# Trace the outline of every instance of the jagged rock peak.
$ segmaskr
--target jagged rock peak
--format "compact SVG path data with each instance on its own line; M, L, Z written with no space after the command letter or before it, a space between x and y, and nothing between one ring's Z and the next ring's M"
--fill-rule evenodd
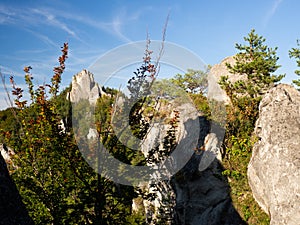
M85 69L82 70L82 71L73 76L72 81L72 87L71 91L67 97L71 99L69 101L77 103L80 99L85 99L89 100L90 104L95 104L98 98L105 94L96 82L95 83L94 77L92 73Z
M271 89L265 96L260 103L259 112L259 117L256 124L255 130L255 134L258 140L253 149L252 157L248 166L248 180L254 197L263 210L270 215L271 219L270 224L285 224L294 225L299 224L300 218L300 148L300 92L291 86L286 84L281 84Z

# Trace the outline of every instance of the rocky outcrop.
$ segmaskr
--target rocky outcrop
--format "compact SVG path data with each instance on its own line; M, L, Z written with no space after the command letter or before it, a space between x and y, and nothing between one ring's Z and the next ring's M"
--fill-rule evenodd
M233 225L246 224L241 218L233 206L230 195L230 188L226 180L222 174L223 169L219 159L220 155L219 151L220 147L221 138L218 133L211 133L211 124L204 118L200 116L199 121L200 130L199 137L199 146L205 146L203 150L195 153L183 169L173 177L172 183L176 196L176 200L174 224L179 225L185 224L192 225L213 225L211 224Z
M174 212L167 212L173 215L173 225L180 225L184 224L193 225L212 225L210 224L234 225L245 224L233 206L230 194L230 188L226 179L222 174L223 169L221 163L221 145L224 135L224 129L216 124L208 121L200 114L193 114L193 106L188 104L183 104L178 107L180 118L177 129L177 146L182 156L188 151L192 151L184 167L173 176L170 182L171 186L164 184L162 189L165 192L156 193L157 188L157 184L162 184L158 180L153 191L150 187L150 193L155 193L159 196L152 202L144 202L143 207L147 216L147 222L150 224L156 224L150 219L155 219L157 210L151 211L151 209L159 209L163 201L164 197L169 197L169 203ZM167 129L163 124L154 124L151 128L144 141L142 146L142 150L146 156L149 149L155 148L155 145L162 145L162 141Z
M199 133L199 124L198 120L199 114L192 103L188 103L177 105L174 103L164 107L158 107L161 113L163 111L169 112L167 118L174 118L174 112L178 112L179 114L176 132L175 133L177 146L173 153L176 151L180 153L180 157L171 157L174 164L181 164L183 167L193 152L193 149L197 148L197 145ZM155 173L152 178L154 178L144 187L148 194L155 194L156 198L152 200L143 200L143 207L145 210L147 224L157 224L157 217L161 216L159 211L164 211L164 217L171 217L175 202L175 194L169 182L161 180L160 173ZM164 148L164 141L171 126L161 121L157 123L152 124L146 136L141 145L141 150L144 154L146 158L149 157L149 152L154 155L150 157L155 159L147 162L148 165L153 165L159 161L157 151L158 149L163 150ZM163 176L167 176L169 180L175 171L172 170L163 172ZM185 157L187 158L183 164L182 161ZM166 203L165 199L169 199Z
M84 128L80 127L81 128L80 132L83 132L84 136L85 136L89 139L93 139L99 137L95 128L90 128L90 121L92 121L92 112L95 108L98 99L102 96L107 95L98 84L94 79L94 75L90 72L85 69L73 76L72 81L71 91L68 93L67 98L72 104L72 117L73 129L79 126L79 123L86 125L87 127ZM65 128L69 126L64 125Z
M227 68L226 64L234 65L236 61L234 58L234 56L230 56L221 61L221 63L219 64L214 65L210 70L208 77L208 93L207 95L209 99L214 99L218 101L223 101L227 104L229 104L230 100L226 93L220 86L218 83L220 80L221 76L228 76L229 81L234 82L243 79L241 80L246 79L246 75L242 75L230 73Z
M4 144L3 144L1 145L0 146L0 153L5 161L7 163L11 163L11 156L15 154L13 150L9 147Z
M98 98L103 94L104 94L102 90L99 86L94 80L94 75L85 69L73 76L72 83L72 89L68 97L72 103L76 103L78 102L82 99L87 100L85 99L89 100L90 104L95 105Z
M227 180L222 179L222 167L219 161L215 159L205 171L198 172L198 171L193 174L189 174L188 179L178 180L174 182L174 187L176 194L175 220L174 224L179 225L185 224L192 225L209 225L214 224L231 225L246 224L241 218L233 206L229 192L229 186L226 181ZM198 161L199 156L195 156L194 161Z
M248 167L248 180L254 197L263 210L271 216L271 224L283 224L294 225L299 224L300 218L300 121L300 93L290 85L281 84L271 89L265 96L260 103L259 112L259 118L256 124L255 131L258 141L254 146L251 160Z
M29 216L24 204L23 203L16 186L10 176L4 159L0 153L0 225L29 225L34 224L32 220Z

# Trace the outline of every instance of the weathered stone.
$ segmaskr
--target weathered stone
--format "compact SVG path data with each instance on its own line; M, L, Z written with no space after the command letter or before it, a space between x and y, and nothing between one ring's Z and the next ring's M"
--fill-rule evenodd
M68 93L67 98L73 105L73 112L77 110L81 110L87 112L82 118L77 116L78 117L72 117L74 124L78 120L85 120L86 124L89 124L89 121L92 121L91 112L96 104L98 99L102 96L107 95L98 84L95 82L93 74L85 69L73 76L72 81L72 90ZM87 139L94 139L98 137L96 128L88 128L86 135ZM91 107L90 109L88 105L86 105L85 108L80 108L80 104L88 101ZM79 106L79 109L75 108Z
M211 224L233 225L246 224L241 218L233 206L230 194L230 188L226 180L222 174L222 167L221 163L218 159L220 156L220 152L219 148L221 140L218 134L210 133L211 129L211 124L201 116L199 119L200 124L199 143L200 146L204 145L205 146L204 150L194 154L190 160L186 165L173 179L173 187L176 194L175 220L173 224L178 225L186 224L191 225L213 225Z
M72 89L68 97L72 103L76 103L80 101L78 100L85 99L89 100L90 104L95 105L98 98L104 93L97 83L94 81L94 77L93 74L86 70L82 70L82 71L75 75L72 80Z
M23 203L20 195L13 181L10 176L4 159L0 153L0 225L29 225L34 224L32 220L29 216L24 204Z
M172 201L170 207L174 207L174 225L179 225L186 224L190 225L213 224L225 224L232 225L245 224L233 206L230 194L230 188L226 180L222 174L221 155L221 144L224 134L224 130L212 122L207 121L201 114L193 113L193 106L186 104L180 106L180 120L178 127L177 146L182 154L188 151L192 151L192 157L190 154L188 162L171 180L171 186L166 193L157 193L160 197L166 195L175 196L174 202L175 208ZM151 149L155 147L155 144L160 144L166 132L167 128L162 125L154 124L147 136L142 146L143 152L146 153ZM148 201L144 206L147 217L156 218L156 212L149 212L150 205ZM154 209L160 208L160 201L156 202L152 203Z
M184 224L193 225L210 225L214 224L231 225L246 224L241 218L237 212L233 207L229 192L229 186L226 181L222 177L221 173L222 169L219 161L216 158L213 163L204 171L195 173L186 179L181 181L177 179L174 183L174 188L176 192L175 224L178 225Z
M171 104L170 108L179 112L179 117L178 126L176 132L176 141L178 144L175 151L178 151L177 156L168 158L172 158L171 163L176 167L175 165L185 164L193 153L193 149L197 148L199 132L199 120L198 122L199 113L192 103L186 103L181 105ZM170 215L175 203L174 191L169 182L160 181L159 177L161 174L155 174L154 176L158 175L158 179L154 177L152 181L145 185L145 189L148 193L155 194L157 197L153 200L146 200L143 202L147 221L147 224L156 224L156 219L157 219L159 210L163 204L164 209L164 213ZM163 145L164 139L167 135L167 132L171 126L162 122L160 123L153 123L141 145L141 149L145 156L148 157L149 151L159 147L159 149L164 149ZM164 171L162 175L166 175L170 179L174 172L172 168L167 174ZM175 113L171 110L171 114L167 118L173 118ZM164 199L168 199L167 207L163 203ZM154 155L155 159L158 155ZM155 186L151 186L154 182ZM170 209L168 213L165 212Z
M0 146L0 153L4 159L6 163L11 163L11 156L15 154L13 150L9 147L4 144L3 144L1 145Z
M250 186L254 197L263 210L271 216L271 224L283 224L294 225L299 224L300 218L300 121L300 93L296 89L289 85L281 84L271 89L265 96L260 103L259 112L259 118L256 124L255 131L258 141L254 146L251 160L248 167L248 177Z
M234 56L230 56L221 61L221 63L219 64L214 65L210 70L208 77L208 93L207 95L209 99L214 99L218 101L223 101L227 104L229 104L230 100L226 93L220 86L218 83L220 80L222 76L228 76L229 81L233 83L239 80L243 80L246 79L246 75L242 75L230 73L227 68L226 64L234 65L237 62L234 58Z

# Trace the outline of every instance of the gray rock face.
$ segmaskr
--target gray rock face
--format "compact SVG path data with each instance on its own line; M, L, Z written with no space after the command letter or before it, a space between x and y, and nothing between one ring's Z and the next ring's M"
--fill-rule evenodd
M240 217L236 210L234 208L232 204L229 192L229 187L226 181L221 178L221 165L216 159L210 166L209 168L204 171L195 174L186 180L179 182L175 182L176 197L175 220L175 224L182 225L180 224L197 225L210 225L214 224L231 225L246 224Z
M205 150L194 154L190 160L186 165L172 180L174 190L176 194L176 202L174 224L179 225L185 224L186 225L233 225L246 224L239 215L232 205L229 186L226 180L222 175L222 166L220 161L218 158L220 157L218 151L220 144L220 140L218 134L210 133L210 123L203 118L199 118L200 125L199 144L200 146L205 145ZM208 154L207 150L212 151Z
M0 146L0 153L2 156L6 163L11 163L11 156L15 154L13 150L7 146L3 144L1 145Z
M218 101L223 101L227 104L229 104L230 100L226 93L220 86L218 83L220 80L221 76L228 76L230 82L235 82L242 79L246 79L246 76L242 76L237 74L233 74L228 71L226 64L234 65L236 61L234 58L234 56L230 56L221 61L221 63L219 64L214 65L210 70L208 77L208 94L207 94L209 99L214 99Z
M299 224L300 218L300 121L300 93L290 85L281 84L272 89L266 94L261 102L259 110L260 110L259 118L256 125L255 133L258 138L258 142L254 146L251 160L248 167L248 175L249 183L253 193L254 197L264 211L270 215L271 219L271 224L283 224L294 225Z
M233 206L231 201L229 185L222 174L221 155L220 145L224 134L222 128L216 125L211 123L197 113L193 113L191 105L186 104L177 109L181 112L178 127L177 146L180 150L181 155L188 151L192 151L187 164L175 175L172 177L169 188L163 188L164 192L158 193L150 189L150 193L155 192L158 196L158 201L144 203L145 213L155 220L157 209L149 213L149 208L160 209L163 199L167 194L171 200L169 203L172 210L174 225L200 225L223 224L232 225L245 224ZM162 125L154 124L147 136L142 147L144 153L146 153L162 140L167 128ZM156 224L151 222L148 224Z
M81 121L85 120L87 125L91 120L91 114L89 106L93 108L96 104L98 99L99 98L104 95L107 95L95 81L92 73L84 69L84 70L73 76L72 81L72 90L68 93L67 98L73 105L73 113L79 108L82 112L86 110L86 115L79 115L72 117L73 123L77 123L74 121ZM88 139L93 139L97 137L97 131L93 128L88 128L86 135ZM84 108L80 108L79 105L85 102L90 106L86 105Z
M181 160L186 162L197 146L198 135L199 131L199 126L196 122L199 116L199 113L191 103L186 103L181 105L172 105L172 109L176 110L180 113L176 135L176 141L178 144L175 151L179 150L180 154L171 159L172 163L177 164L184 164ZM157 219L159 215L159 210L163 210L165 214L164 217L167 217L166 214L171 217L175 202L174 192L169 182L165 182L160 180L162 174L154 174L153 178L147 185L145 189L148 193L153 193L157 196L153 201L145 200L144 203L145 214L147 215L147 224L157 224ZM164 123L154 123L151 127L143 142L142 141L141 149L146 158L149 154L149 151L156 148L163 149L163 141L166 136L169 129L169 125ZM174 172L172 168L169 172L163 172L164 176L166 176L170 179ZM173 113L167 117L172 118L174 117ZM168 199L168 201L164 203L164 199ZM154 155L156 159L158 155ZM156 184L153 188L152 184ZM169 210L169 212L165 211Z
M18 191L14 183L9 174L5 161L0 153L0 225L29 225L34 224L32 220L29 216L25 206L22 201Z
M70 101L74 103L76 103L80 101L78 100L85 99L89 100L90 104L94 105L99 97L103 94L102 90L101 89L97 83L95 83L93 74L86 70L82 70L82 71L75 75L72 80L72 89L70 93L69 92Z

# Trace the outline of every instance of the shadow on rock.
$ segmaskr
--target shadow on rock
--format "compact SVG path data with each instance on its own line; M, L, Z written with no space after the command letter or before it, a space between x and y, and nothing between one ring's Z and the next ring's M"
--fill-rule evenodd
M23 203L20 195L15 184L11 178L8 171L5 161L0 152L0 225L30 225L34 224L32 220L29 216L24 204Z
M222 174L223 168L221 163L217 158L218 153L216 151L204 152L208 149L218 149L220 154L221 154L219 146L220 146L224 135L224 130L220 127L218 128L216 124L212 124L203 117L199 117L200 129L198 145L200 151L195 151L188 163L172 178L172 186L176 195L176 204L174 212L174 225L239 225L246 224L235 209L230 196L230 188L226 179ZM208 139L213 136L217 138L217 143ZM198 121L192 121L196 123Z

